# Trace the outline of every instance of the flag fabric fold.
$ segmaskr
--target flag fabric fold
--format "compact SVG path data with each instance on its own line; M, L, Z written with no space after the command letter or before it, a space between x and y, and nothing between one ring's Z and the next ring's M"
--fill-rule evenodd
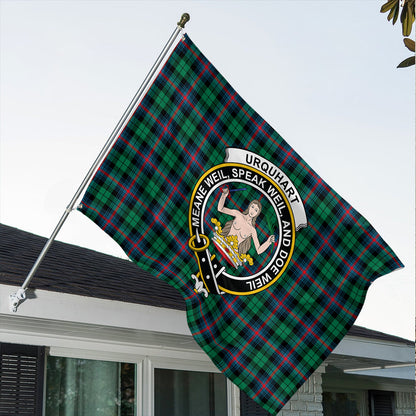
M401 267L401 262L366 219L333 190L239 95L199 50L186 34L175 48L92 180L82 200L80 210L114 239L137 265L175 287L186 301L188 326L195 339L219 369L233 382L270 413L277 413L337 345L355 321L363 305L368 287L378 277Z

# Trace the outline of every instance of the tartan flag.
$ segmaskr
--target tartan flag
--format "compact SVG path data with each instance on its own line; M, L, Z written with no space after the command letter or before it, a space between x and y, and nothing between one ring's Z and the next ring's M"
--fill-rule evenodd
M92 180L84 196L79 209L114 239L137 265L176 288L186 301L188 325L196 341L225 375L270 413L277 413L337 345L357 318L365 299L367 289L376 278L401 267L401 262L369 223L313 171L308 165L238 94L198 49L186 34L177 45Z

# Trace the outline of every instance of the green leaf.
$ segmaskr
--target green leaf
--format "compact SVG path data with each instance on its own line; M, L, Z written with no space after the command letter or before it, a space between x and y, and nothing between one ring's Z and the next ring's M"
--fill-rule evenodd
M408 67L414 65L415 65L415 56L411 56L413 57L410 57L401 62L397 67L398 68L403 68Z
M400 7L397 5L396 9L395 7L395 12L392 24L394 25L396 22L399 16L400 12Z
M404 37L409 36L412 30L413 23L415 19L414 16L414 10L412 7L412 2L407 1L404 5L402 11L400 18L402 25L402 32Z
M398 2L391 10L387 18L388 22L389 21L393 18L393 20L392 24L394 25L396 22L399 15L400 8Z
M403 25L407 15L408 10L406 6L406 2L404 6L402 9L401 15L400 16L400 20L402 24Z
M412 27L413 23L410 16L407 14L405 21L402 28L403 29L402 32L405 37L410 35L412 30Z
M403 40L405 45L410 51L415 52L415 41L409 38L404 38Z
M391 9L395 6L395 4L399 5L399 0L390 0L382 6L380 10L381 13L384 13Z

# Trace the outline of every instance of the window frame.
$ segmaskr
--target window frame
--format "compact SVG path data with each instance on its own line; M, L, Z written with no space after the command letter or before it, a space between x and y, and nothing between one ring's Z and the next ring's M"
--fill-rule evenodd
M359 400L358 406L359 410L361 416L369 416L368 409L368 391L366 390L354 389L348 388L344 388L337 386L339 387L327 388L322 392L325 393L325 392L332 393L346 393L355 394L358 396ZM323 401L323 397L322 395L322 399Z
M142 389L143 389L142 382L143 362L144 358L134 355L114 352L114 353L105 351L87 350L80 350L73 348L60 348L51 348L45 353L44 364L44 379L45 381L43 387L43 406L42 415L45 416L46 398L46 391L47 385L46 381L47 377L47 361L49 356L76 359L80 359L102 361L134 364L136 369L135 373L136 379L135 393L136 403L136 409L135 416L141 416L139 403L141 403Z
M154 386L155 377L154 375L155 369L165 369L185 371L194 371L212 373L221 373L211 362L205 361L189 360L164 357L147 357L144 361L144 377L150 381L147 385L149 391L144 390L144 394L148 399L146 404L146 408L143 409L145 415L154 416L155 401ZM228 379L226 379L227 393L227 416L240 416L240 409L238 404L239 402L239 389Z
M204 360L186 359L186 353L174 353L162 355L144 355L128 354L115 351L83 350L74 348L62 347L56 347L50 349L45 359L45 376L47 356L51 356L95 360L132 363L136 365L136 416L154 416L154 372L155 368L188 371L194 371L216 373L221 373L210 360ZM227 379L227 416L240 416L239 395L239 389ZM44 396L46 393L46 382L44 388Z
M369 416L373 416L375 412L375 404L376 398L377 396L381 396L388 397L390 400L392 416L396 416L396 395L394 391L386 390L376 390L372 389L368 391L369 412Z

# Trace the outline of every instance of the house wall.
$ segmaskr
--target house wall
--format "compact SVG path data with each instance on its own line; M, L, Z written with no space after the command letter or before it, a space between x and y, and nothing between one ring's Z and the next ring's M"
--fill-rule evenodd
M278 414L278 416L323 416L322 395L322 373L324 372L324 368L319 368L301 387Z
M402 416L415 415L415 394L407 392L395 392L395 416Z
M161 308L36 290L36 301L28 301L22 304L18 314L9 313L7 302L0 302L0 341L19 344L49 346L49 355L56 356L136 363L139 373L137 392L138 402L140 406L138 416L152 415L152 380L153 368L167 368L183 370L213 372L218 371L192 338L186 325L185 312ZM340 373L340 377L332 377L329 365L326 374L324 366L317 370L292 398L278 415L283 416L323 416L323 377L326 390L343 392L347 389L362 392L362 415L367 416L366 392L370 389L396 392L396 416L414 415L414 381L405 379L388 380L381 384L380 378L362 377ZM341 359L372 359L373 354L377 360L393 361L404 365L414 359L414 348L402 344L397 346L378 341L365 340L355 337L346 337L337 349L342 355L332 355L332 360L335 364ZM240 396L237 387L228 383L229 416L240 416L239 400ZM0 299L6 299L15 287L0 285Z

